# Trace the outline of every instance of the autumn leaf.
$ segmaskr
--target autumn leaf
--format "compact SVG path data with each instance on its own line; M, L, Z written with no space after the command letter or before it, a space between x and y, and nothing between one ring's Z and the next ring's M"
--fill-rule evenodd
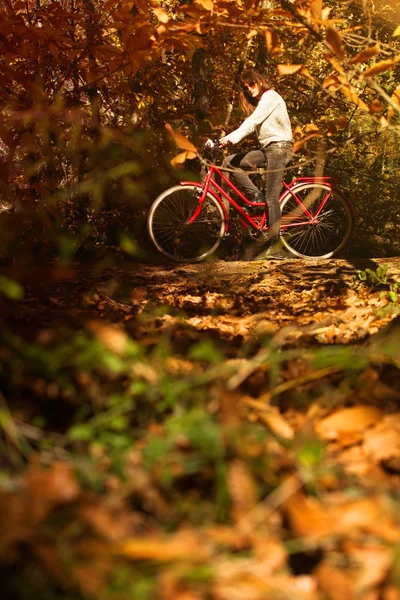
M398 86L395 90L391 96L391 98L392 102L398 105L400 105L400 86ZM395 107L394 107L390 105L388 109L388 114L387 112L388 120L389 120L393 118L395 114L396 110ZM399 112L399 111L400 110L396 111Z
M278 76L283 77L289 75L296 74L296 73L313 81L316 80L315 79L306 68L302 65L286 65L282 64L277 67Z
M380 48L378 44L375 44L377 45L365 49L360 52L355 56L348 61L353 64L367 62L371 57L375 56L380 53Z
M345 56L342 43L342 39L339 33L336 29L332 27L328 27L325 39L334 52L339 58L344 59Z
M267 30L265 33L265 41L268 51L271 55L272 56L276 56L280 51L280 45L279 38L275 30Z
M319 132L320 128L314 123L309 123L305 125L304 130L307 133L312 133L310 132L316 133L314 132Z
M373 100L369 106L369 109L371 113L377 113L382 111L384 107L382 103L381 103L377 98Z
M158 20L162 23L167 23L169 20L169 18L166 12L160 7L157 7L153 9L156 16Z
M317 423L315 427L317 435L324 439L335 439L342 435L350 433L361 433L365 429L379 421L382 415L382 411L375 407L365 405L361 405L348 408L340 409Z
M322 6L323 4L322 0L311 0L309 6L310 4L311 13L314 18L319 19L321 18L322 12Z
M202 545L195 534L188 530L177 534L165 537L132 537L117 543L109 549L115 554L133 560L151 560L163 562L174 560L186 560L189 556L194 561L202 561L209 557L209 549Z
M69 504L77 499L80 491L74 470L67 462L56 461L49 469L45 469L40 466L35 464L31 466L26 475L26 483L29 496L29 509L34 520L39 521L46 517L50 510L59 505Z
M321 502L314 497L304 495L302 492L298 492L287 500L285 507L290 523L296 534L303 536L314 536L318 538L352 531L373 525L378 521L382 509L377 500L368 498L351 501L344 501L338 505Z
M194 159L197 155L196 153L187 151L185 151L175 156L171 161L171 165L176 168L179 165L184 164L185 161L188 160Z
M288 65L284 64L281 64L277 66L277 72L279 77L283 77L284 76L293 74L298 72L303 68L302 64L295 65L295 64Z
M398 25L392 35L395 36L399 36L400 34L400 24L399 27Z
M175 142L178 147L193 153L197 154L197 150L195 146L185 137L179 132L173 130L169 123L165 124L165 128L173 137Z
M128 340L127 334L120 328L114 325L110 325L97 320L92 320L87 323L87 327L104 346L116 354L121 355L125 352Z
M265 423L269 429L281 438L286 439L294 439L294 433L293 429L287 420L280 414L279 410L275 407L266 407L265 410L258 415L259 420Z
M293 150L295 154L301 147L302 147L311 139L314 137L322 137L324 136L320 133L313 133L309 135L300 140L295 142L293 146Z
M256 30L252 30L246 35L246 39L249 40L253 38L253 37L257 35L258 31Z
M329 75L322 83L322 87L325 88L329 89L329 88L333 89L337 89L339 88L341 84L337 75Z
M339 129L345 129L348 123L348 119L345 117L341 116L336 120L336 124Z
M235 459L231 463L228 469L227 478L227 483L233 507L233 515L235 520L239 520L247 515L257 502L258 496L257 487L253 475L244 461L239 459Z
M212 11L214 9L214 5L212 0L195 0L195 4L199 4L202 8L208 11Z
M391 97L391 99L392 101L398 103L396 104L400 104L400 86L397 86L397 87L393 93Z
M331 56L328 56L326 57L328 61L332 66L340 75L345 76L346 76L346 73L343 67L340 63L335 57Z
M354 578L342 568L335 567L327 560L318 565L314 573L320 588L324 595L323 597L329 598L329 600L354 600Z
M395 414L385 416L375 427L366 431L364 438L364 448L368 454L374 458L377 462L400 456L400 413L393 413Z
M363 110L369 112L369 108L367 104L360 98L354 90L354 88L351 88L344 86L341 88L341 92L358 107Z
M384 72L385 72L393 68L400 60L400 54L397 57L379 62L365 70L360 76L364 78Z

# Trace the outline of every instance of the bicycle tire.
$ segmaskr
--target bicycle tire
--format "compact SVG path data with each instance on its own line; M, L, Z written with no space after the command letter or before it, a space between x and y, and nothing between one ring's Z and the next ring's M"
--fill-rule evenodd
M224 212L220 204L209 192L205 199L199 215L195 221L189 225L188 221L198 205L198 198L201 187L194 185L186 184L175 186L166 190L155 200L150 209L148 217L148 233L156 248L166 257L176 262L189 263L200 262L212 254L218 247L225 233L226 225Z
M350 238L354 225L354 221L352 209L348 201L338 190L334 190L329 184L319 183L304 183L293 186L292 191L308 209L312 216L307 216L297 202L290 191L285 192L281 202L281 238L284 245L293 255L304 258L329 258L341 251ZM330 192L328 198L320 213L315 217L316 212L325 196Z

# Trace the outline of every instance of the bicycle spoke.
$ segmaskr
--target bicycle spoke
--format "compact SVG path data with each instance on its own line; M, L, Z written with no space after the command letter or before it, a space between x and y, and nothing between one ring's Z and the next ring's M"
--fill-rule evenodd
M211 196L207 196L197 217L190 223L199 204L199 188L189 184L182 186L177 186L168 190L155 201L150 210L148 222L148 228L150 236L158 249L167 257L182 262L193 262L204 259L217 248L225 232L225 225L224 214L218 202Z
M282 202L282 215L283 241L286 247L295 255L309 257L328 257L337 253L344 245L350 236L352 225L352 217L350 209L344 198L334 192L328 184L309 183L299 187L294 193L295 197L287 193ZM306 207L309 214L308 217L303 210L301 204Z

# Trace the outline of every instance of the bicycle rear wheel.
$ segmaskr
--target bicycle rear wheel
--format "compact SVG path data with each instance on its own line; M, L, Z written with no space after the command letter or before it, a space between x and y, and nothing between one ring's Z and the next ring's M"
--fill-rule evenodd
M201 190L198 186L189 184L185 185L178 185L167 190L158 197L150 208L148 219L148 229L149 235L158 250L168 258L177 262L198 262L210 256L218 247L224 235L226 226L224 212L218 201L210 193L206 197L200 212L194 222L188 224L188 221L198 206L198 197Z
M328 184L314 183L305 183L295 186L292 190L285 193L281 203L281 226L282 242L291 253L297 256L307 258L329 258L338 253L345 245L349 239L353 228L353 217L352 210L346 198ZM308 210L308 216L301 205L297 202L296 197Z

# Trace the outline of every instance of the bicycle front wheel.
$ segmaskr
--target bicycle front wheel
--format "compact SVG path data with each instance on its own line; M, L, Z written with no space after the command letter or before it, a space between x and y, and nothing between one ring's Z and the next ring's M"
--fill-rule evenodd
M292 254L305 258L328 258L337 254L349 240L353 227L353 217L352 210L346 198L328 184L314 183L305 183L293 187L291 191L286 192L281 203L281 238L283 243Z
M185 185L178 185L163 192L154 202L150 209L148 219L148 234L158 250L168 258L174 261L190 263L203 260L212 254L218 247L224 235L226 226L224 212L220 204L211 194L207 194L200 212L198 216L192 223L188 223L198 206L200 187L189 184Z

